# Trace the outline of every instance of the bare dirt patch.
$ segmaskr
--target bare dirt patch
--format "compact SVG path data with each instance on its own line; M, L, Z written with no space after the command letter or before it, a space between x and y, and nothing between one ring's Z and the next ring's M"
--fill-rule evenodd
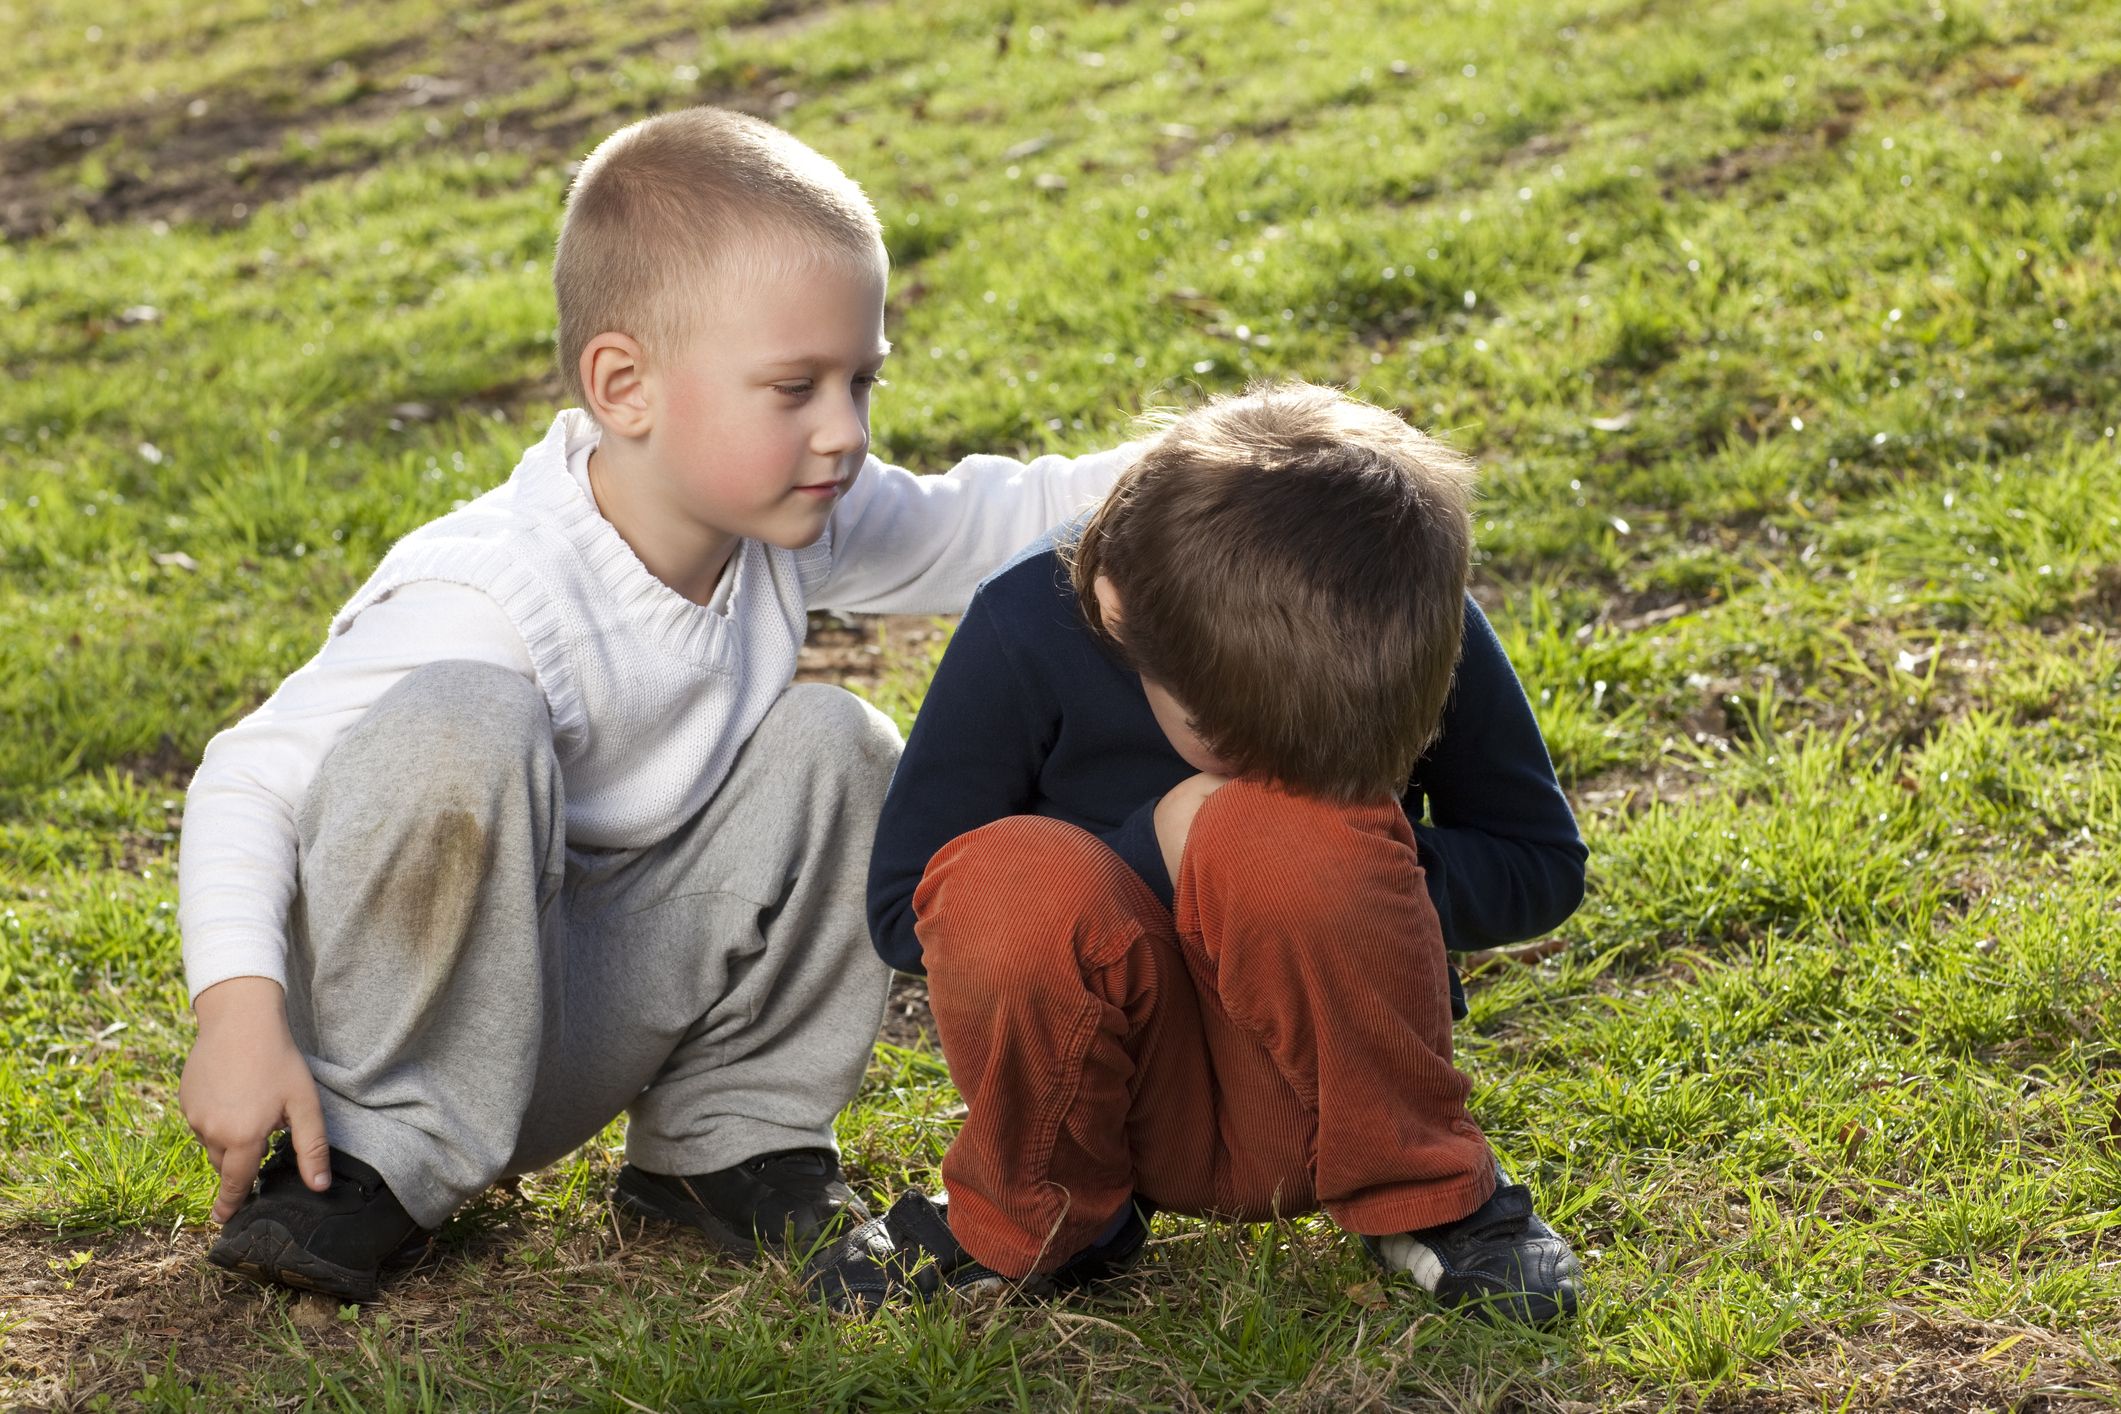
M1694 192L1711 199L1803 157L1840 146L1851 135L1856 120L1868 104L1862 92L1846 88L1832 95L1833 112L1807 131L1780 134L1751 146L1720 151L1690 170L1674 173L1663 186L1667 198L1682 192Z
M200 221L215 227L238 225L263 204L365 164L364 157L289 156L289 141L327 125L376 124L431 105L457 106L460 112L522 85L525 55L503 52L424 56L415 41L382 46L301 76L307 88L345 88L349 96L335 104L306 103L290 92L254 92L240 88L172 95L141 106L106 111L0 148L0 231L12 240L39 236L77 215L99 225L128 220ZM558 135L538 128L535 114L518 112L486 125L485 147L552 154L560 146ZM91 163L102 171L85 177ZM405 72L417 60L422 71Z
M610 56L568 56L561 40L514 46L472 33L438 51L423 36L378 43L300 73L260 73L257 85L165 95L147 103L103 111L0 146L0 237L16 240L40 236L77 217L98 225L124 221L201 222L214 227L240 226L258 208L317 182L367 168L374 158L357 146L343 150L313 147L316 134L326 128L381 127L422 111L434 115L426 141L394 144L393 156L427 148L522 153L544 162L576 156L625 113L593 111L571 98L510 102L533 85L569 68L650 52L692 53L699 47L700 29L689 24L647 33ZM746 64L735 81L709 78L690 98L770 117L797 101L780 72ZM782 39L831 12L820 0L787 0L767 5L731 34L754 40Z
M556 1230L508 1187L496 1187L451 1222L430 1261L386 1286L383 1300L356 1312L321 1296L256 1286L215 1268L205 1258L212 1230L184 1229L172 1234L79 1234L63 1238L25 1227L0 1232L0 1311L7 1329L0 1355L0 1407L67 1410L91 1407L99 1395L121 1400L138 1391L149 1374L174 1368L190 1384L217 1380L237 1387L303 1353L370 1351L413 1354L454 1329L463 1311L476 1308L481 1338L533 1342L549 1337L552 1312L561 1302L591 1308L612 1291L640 1297L681 1292L697 1299L702 1320L723 1302L772 1300L787 1280L778 1267L740 1267L690 1235L618 1217L589 1232ZM570 1403L567 1368L555 1367L546 1376L560 1406Z
M928 661L948 636L952 617L911 615L848 615L822 612L813 614L798 664L796 682L830 682L873 693L891 673L914 671L915 666Z
M1811 1359L1778 1373L1771 1388L1745 1394L1717 1407L1738 1410L1813 1410L1828 1407L1924 1414L1956 1414L1974 1410L2015 1411L2020 1414L2105 1407L2115 1388L2115 1373L2078 1344L2048 1331L1927 1314L1896 1306L1881 1323L1856 1342L1822 1331L1806 1342Z
M910 1048L924 1047L940 1050L929 1000L926 978L900 974L894 978L879 1039L885 1043Z
M2121 104L2121 70L2105 67L2082 79L2029 95L2025 105L2035 112L2076 122L2097 122L2109 120L2117 104Z
M249 1323L223 1309L203 1260L203 1237L195 1232L169 1237L142 1234L54 1237L32 1229L0 1234L0 1309L9 1328L0 1355L0 1389L13 1407L64 1408L102 1393L137 1387L137 1374L116 1375L124 1350L148 1342L167 1350L186 1368L212 1362L214 1348L231 1329L250 1330Z

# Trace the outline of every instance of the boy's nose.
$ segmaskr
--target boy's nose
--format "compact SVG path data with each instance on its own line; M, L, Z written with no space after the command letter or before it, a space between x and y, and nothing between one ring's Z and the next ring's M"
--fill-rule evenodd
M850 399L820 423L813 436L812 451L823 456L837 457L856 455L866 451L869 437L868 423L865 414Z

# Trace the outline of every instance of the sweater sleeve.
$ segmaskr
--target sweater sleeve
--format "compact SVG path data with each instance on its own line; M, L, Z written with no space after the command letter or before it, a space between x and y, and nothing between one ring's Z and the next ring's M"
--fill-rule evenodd
M532 677L532 665L522 639L499 606L475 588L419 582L365 608L344 631L331 636L310 663L289 676L261 707L211 740L187 792L179 852L179 920L189 996L235 976L264 976L285 985L286 919L297 889L297 813L312 780L335 744L389 688L420 665L450 659L492 663Z
M816 607L868 612L938 613L962 611L978 583L1022 547L1099 500L1139 450L1132 444L1075 459L1050 454L1026 463L991 455L968 457L944 475L920 476L872 457L832 518L830 570L810 601Z
M1576 910L1584 894L1586 850L1553 769L1531 706L1492 628L1469 596L1461 660L1439 738L1417 765L1405 801L1447 946L1455 950L1484 949L1532 938L1555 928Z
M1157 794L1146 799L1112 829L1098 832L1098 836L1140 877L1167 909L1175 909L1175 886L1167 868L1155 824L1155 812L1163 797Z
M903 972L924 972L911 902L932 856L953 838L992 821L1031 810L1036 801L1039 771L1058 721L1056 705L1026 689L983 602L976 598L952 639L922 703L882 809L868 877L868 912L873 945L886 962Z

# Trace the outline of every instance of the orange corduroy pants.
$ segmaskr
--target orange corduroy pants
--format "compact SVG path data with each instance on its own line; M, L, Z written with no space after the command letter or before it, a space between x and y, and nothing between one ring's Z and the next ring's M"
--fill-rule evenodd
M1449 1222L1478 1208L1497 1181L1487 1141L1464 1109L1470 1082L1453 1066L1447 961L1410 826L1397 801L1343 806L1241 778L1210 795L1194 818L1169 910L1102 840L1069 823L1029 815L1001 819L954 839L931 859L914 902L939 1038L968 1117L942 1162L954 1235L977 1259L1012 1278L1051 1269L1094 1239L1133 1193L1177 1212L1254 1221L1322 1208L1345 1229L1374 1236Z

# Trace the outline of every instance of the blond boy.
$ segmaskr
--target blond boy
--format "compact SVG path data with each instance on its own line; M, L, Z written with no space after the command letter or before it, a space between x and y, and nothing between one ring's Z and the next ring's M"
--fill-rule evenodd
M1009 553L1103 494L1126 457L968 459L943 477L919 478L868 456L870 395L884 358L885 254L875 213L858 187L825 158L768 124L702 108L642 121L604 142L575 177L555 261L560 371L575 401L500 487L402 539L334 620L323 648L257 711L210 743L188 797L179 892L187 971L200 1027L179 1098L221 1178L212 1261L247 1275L361 1300L456 1207L499 1177L544 1165L630 1114L620 1205L691 1226L736 1250L811 1238L858 1205L840 1178L831 1122L859 1084L889 977L867 944L862 908L866 850L900 744L890 723L844 690L790 683L809 610L950 611Z

